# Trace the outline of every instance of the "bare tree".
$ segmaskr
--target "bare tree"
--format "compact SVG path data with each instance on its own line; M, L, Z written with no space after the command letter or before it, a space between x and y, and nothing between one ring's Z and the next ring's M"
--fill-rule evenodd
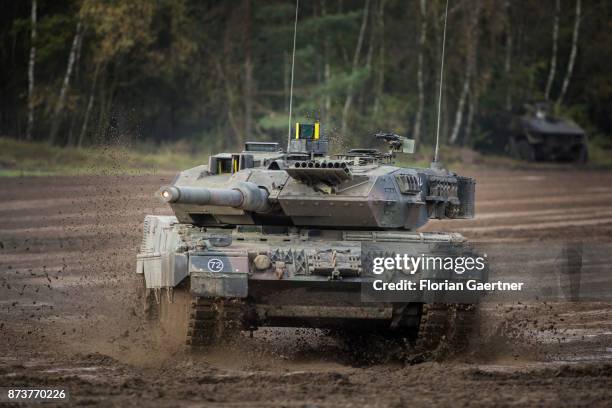
M370 18L372 21L372 27L370 30L370 37L368 43L368 50L366 54L365 60L365 64L369 69L372 65L372 62L374 51L375 46L381 46L378 44L376 44L378 27L377 26L377 15L378 13L376 9L376 0L375 0L372 9L372 13L370 13Z
M76 58L78 44L81 44L80 38L82 34L82 26L81 21L78 21L77 28L72 44L68 60L67 66L59 96L58 101L55 107L51 132L49 138L49 143L54 145L61 121L61 115L65 106L66 95L68 91L70 81Z
M290 73L291 69L290 64L291 58L289 54L285 50L283 53L283 67L284 65L283 74L283 91L284 111L289 111L289 91Z
M563 100L568 89L574 66L577 53L578 43L579 31L581 16L581 0L576 0L575 22L574 27L572 39L572 44L571 51L566 74L563 82L561 92L556 102L557 108L562 104Z
M34 72L36 56L36 43L37 9L37 0L32 0L31 13L31 37L30 52L28 68L28 117L26 137L27 140L31 140L34 123L34 89L35 81Z
M327 34L324 33L323 50L323 76L325 84L329 84L331 77L331 66L329 62L330 49L330 45L329 40ZM326 93L323 99L323 117L327 122L329 115L331 108L331 99L330 95ZM321 15L326 17L326 0L321 0Z
M370 0L366 0L363 13L363 16L356 46L353 58L351 72L355 73L357 69L362 46L368 20ZM354 97L354 89L355 85L352 80L349 84L342 114L341 136L345 138L348 125L348 117Z
M427 27L426 0L420 0L420 7L421 23L419 41L418 66L417 71L418 101L418 103L413 132L413 137L416 144L419 141L421 133L423 112L425 100L424 87L424 76L423 72L424 66L424 50L426 41Z
M251 32L251 5L250 0L245 0L244 9L245 17L244 38L246 59L245 57L244 72L244 87L243 91L244 95L244 107L245 111L244 130L244 138L250 137L253 129L252 121L253 101L253 89L254 85L253 74L252 51Z
M556 72L557 59L558 39L559 26L560 10L560 0L556 0L554 21L553 28L552 51L549 73L545 90L545 99L549 99L551 90Z
M455 115L455 120L452 131L449 141L450 144L454 144L457 142L463 118L464 109L467 98L470 88L470 84L472 73L472 64L468 62L466 69L461 92L457 108Z
M219 59L218 59L211 55L217 71L219 77L223 83L227 99L226 105L227 109L228 120L232 129L234 133L235 137L239 137L240 129L232 107L234 103L234 92L231 86L230 81L227 77Z
M76 54L74 66L75 66L74 71L74 81L79 81L79 70L83 37L82 34L79 38L76 50ZM74 127L78 119L78 115L72 115L68 132L67 145L77 145L79 140L75 140L76 136L74 131Z
M467 145L471 137L472 128L474 121L474 117L476 112L476 108L479 94L477 89L473 89L469 95L469 100L467 117L465 130L465 134L463 142L463 145Z
M510 0L505 0L506 24L506 44L505 53L504 70L506 81L506 96L505 107L508 112L511 108L512 102L512 81L511 72L513 45L513 40L511 20L510 4Z
M89 96L80 133L77 144L78 147L82 147L87 130L89 121L89 119L94 102L95 91L101 65L99 61L96 64Z
M449 142L451 145L457 142L463 120L464 110L465 106L472 82L472 78L476 69L476 56L478 44L478 22L480 15L480 1L476 0L474 6L469 9L470 17L467 27L467 37L466 35L467 44L466 69L461 92L455 116L455 120ZM470 104L475 103L476 99L475 95L471 95ZM470 111L473 114L475 107L470 105Z
M378 60L378 66L375 87L375 96L373 112L376 116L380 109L380 102L383 92L385 73L385 57L384 18L386 0L380 0L377 16L378 46L378 51L379 55Z

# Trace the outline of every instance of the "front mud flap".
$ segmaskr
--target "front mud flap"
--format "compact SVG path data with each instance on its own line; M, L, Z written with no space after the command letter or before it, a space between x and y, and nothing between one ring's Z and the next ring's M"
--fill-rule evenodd
M248 258L239 256L227 256L193 255L189 257L189 270L191 282L191 291L195 296L216 297L246 298L248 294Z
M191 293L197 296L213 297L246 298L248 294L248 274L238 273L222 273L200 272L195 272L190 275L191 283Z

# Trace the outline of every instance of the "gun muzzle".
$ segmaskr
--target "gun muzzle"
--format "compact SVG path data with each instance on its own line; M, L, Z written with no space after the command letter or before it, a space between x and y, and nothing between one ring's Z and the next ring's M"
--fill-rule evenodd
M231 188L219 188L167 186L161 188L159 192L161 199L166 202L171 203L199 205L220 206L232 207L255 212L266 212L270 209L270 205L268 201L268 193L265 189L259 188L256 184L248 182L238 182L231 186Z

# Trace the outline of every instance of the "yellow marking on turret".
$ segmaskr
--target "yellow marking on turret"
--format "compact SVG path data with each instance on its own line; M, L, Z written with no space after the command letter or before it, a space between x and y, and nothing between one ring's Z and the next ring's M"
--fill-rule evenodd
M320 124L319 122L315 122L314 127L314 139L317 140L319 139L320 135Z
M300 133L300 124L298 123L296 123L295 138L296 140L299 139Z

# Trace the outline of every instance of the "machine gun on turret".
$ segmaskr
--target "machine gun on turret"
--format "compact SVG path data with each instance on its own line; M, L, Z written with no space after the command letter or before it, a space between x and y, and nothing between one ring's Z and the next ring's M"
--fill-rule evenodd
M389 146L392 153L398 152L405 153L414 153L414 149L415 145L414 140L396 134L391 132L380 132L375 134L375 138L384 140Z

